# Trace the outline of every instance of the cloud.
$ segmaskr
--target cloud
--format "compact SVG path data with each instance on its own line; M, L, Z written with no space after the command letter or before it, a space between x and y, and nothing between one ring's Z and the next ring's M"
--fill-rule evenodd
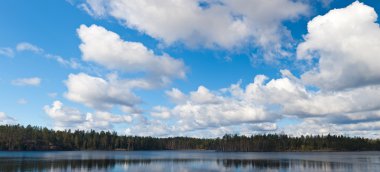
M166 54L160 55L155 55L153 51L144 46L142 43L136 42L130 42L122 40L119 35L104 28L96 25L92 25L88 27L82 24L77 31L82 42L80 46L80 49L82 53L83 60L87 61L91 61L104 66L109 69L114 69L129 73L145 73L152 79L163 84L167 83L173 78L185 78L185 68L184 63L180 60L175 59Z
M1 125L10 124L15 124L16 122L17 121L13 118L9 116L3 112L0 112L0 123Z
M241 82L233 84L229 87L217 90L210 90L203 86L199 86L197 90L185 94L178 89L172 89L166 92L167 97L176 105L172 107L158 106L154 107L150 115L155 120L149 121L145 121L140 125L148 125L147 129L152 125L161 125L159 130L161 135L171 135L173 131L179 132L179 135L188 135L221 136L219 134L224 132L246 134L272 132L281 132L292 133L296 135L307 134L322 134L331 133L340 134L347 133L355 136L359 133L357 128L371 122L380 121L380 85L374 85L352 89L333 92L327 91L309 90L300 78L295 77L289 70L281 70L281 77L276 79L269 79L263 75L256 75L253 82L242 88ZM300 127L299 129L289 126L278 128L276 124L278 120L287 118L298 119L302 122L296 125ZM138 133L151 134L155 131L145 131L143 127L132 127L129 131ZM369 128L367 136L379 128ZM347 129L348 126L353 126L352 129ZM315 123L313 126L309 123ZM243 132L243 128L247 128Z
M329 123L318 118L308 118L303 120L301 120L303 121L297 124L288 125L279 129L281 132L289 134L293 136L310 135L319 135L338 134L342 134L344 133L338 131L336 127L336 125Z
M167 119L171 117L171 113L169 109L167 107L159 106L155 106L154 108L153 106L153 111L150 115L153 117L165 119Z
M239 84L233 84L231 87L219 90L210 91L210 90L203 86L199 86L197 90L186 94L177 89L173 89L167 92L168 97L175 103L175 106L171 108L160 106L154 107L153 111L150 115L155 118L163 119L172 124L174 124L167 127L163 126L162 132L166 128L167 132L175 131L183 134L186 133L188 134L195 133L205 130L214 130L220 128L232 126L255 125L250 129L261 130L273 129L273 124L280 116L269 109L264 104L254 101L250 98L250 88L242 89ZM144 133L141 127L136 130ZM253 84L259 84L259 78ZM134 131L137 129L133 129L130 131ZM149 120L147 123L150 124Z
M20 42L22 43L18 43L16 47L16 50L19 51L30 51L34 53L42 53L44 50L41 48L37 46L27 42Z
M202 138L212 138L221 137L227 133L236 133L244 135L260 134L265 133L272 133L276 131L278 127L275 123L266 122L262 123L253 123L255 124L246 123L234 125L214 127L185 131L179 131L178 126L168 124L167 122L160 120L156 120L152 119L154 120L149 120L133 125L125 130L126 135L152 136L161 137L171 137L182 136Z
M299 59L309 59L318 58L319 62L317 67L303 74L302 79L308 84L317 86L325 90L339 90L366 86L380 83L380 55L380 30L379 25L376 21L378 16L373 8L357 1L344 8L332 10L325 15L316 17L308 23L308 33L305 37L305 41L298 46L297 51L297 55Z
M47 53L49 52L45 52L45 50L41 48L36 45L26 42L22 42L17 44L16 49L19 52L25 51L29 51L33 53L41 55L46 58L49 59L55 60L55 61L64 66L70 67L70 68L74 69L78 69L91 71L88 66L85 66L81 63L77 61L73 58L69 59L66 59L58 55ZM12 49L10 48L0 48L0 55L3 55L1 54L11 57L15 56L14 55L14 53Z
M379 138L380 121L371 121L359 123L345 124L336 124L328 122L324 119L318 118L310 118L304 120L298 124L285 126L286 127L279 128L279 131L290 134L294 136L309 135L328 135L326 134L343 135L341 134L352 136L370 138Z
M230 49L248 44L252 44L266 51L266 55L285 54L285 39L288 43L291 40L287 29L282 24L282 22L296 19L299 17L308 13L308 5L299 1L285 0L267 1L253 0L249 1L239 0L205 1L170 0L164 2L160 1L138 0L131 1L113 0L108 1L100 0L88 0L79 6L96 18L110 16L119 20L126 26L137 30L159 40L169 45L179 42L191 47L198 46L204 46L208 48L221 47L221 48Z
M51 98L55 98L59 95L57 94L59 93L53 92L46 94Z
M55 120L62 122L67 122L78 123L84 120L83 115L79 110L72 108L68 107L64 107L62 102L58 101L54 101L51 107L47 105L43 107L45 108L44 109L45 113L49 115L49 117L53 118Z
M44 56L49 59L52 59L56 61L60 64L64 66L67 66L73 69L85 69L85 67L79 62L78 62L74 59L67 60L62 57L58 55L50 54L46 53Z
M18 104L23 105L27 104L29 102L24 98L20 98L17 102Z
M88 130L92 129L99 130L109 130L113 129L113 124L118 123L128 123L132 122L132 117L128 115L115 115L108 112L97 111L94 113L88 113L84 114L77 109L65 106L64 106L62 102L58 101L54 101L51 106L48 105L44 106L44 111L49 117L53 119L54 123L54 127L57 129L65 129L69 128L76 129Z
M166 93L166 94L170 99L173 103L182 103L186 101L187 97L187 96L178 89L177 88L173 88L169 91L164 92Z
M108 76L107 80L97 77L90 76L83 73L77 74L70 74L67 81L65 81L68 90L65 94L66 98L72 101L86 105L86 106L101 110L106 110L111 108L115 106L115 105L131 107L134 108L134 105L140 103L141 101L138 97L131 92L131 89L138 87L149 87L147 83L143 81L135 80L119 80L116 75L112 75Z
M115 70L124 74L135 74L138 76L131 79L120 78L116 73L110 74L105 78L91 76L84 73L74 74L70 74L65 82L68 90L65 94L65 97L70 100L98 110L109 110L117 105L123 112L136 113L142 112L135 106L143 101L133 93L133 89L155 89L166 85L176 78L184 78L186 67L182 61L173 58L166 54L160 55L156 55L142 44L137 42L128 42L123 40L116 33L109 31L102 27L94 25L88 27L82 24L77 31L82 42L80 46L82 54L83 60L94 62L111 70Z
M0 47L0 56L14 57L14 53L13 49L12 49L8 47Z
M16 86L39 86L42 80L40 78L36 77L33 77L29 78L23 78L17 79L12 81L11 83Z

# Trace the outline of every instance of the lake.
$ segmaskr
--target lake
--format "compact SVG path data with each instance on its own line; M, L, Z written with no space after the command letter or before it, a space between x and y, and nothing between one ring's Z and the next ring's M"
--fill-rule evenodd
M380 170L380 152L294 152L252 153L230 152L198 151L133 151L129 152L123 151L73 151L21 152L0 152L0 171L116 171L130 171L137 172L141 171L158 172L166 172L171 171L176 172L201 171L205 172L220 171L236 171L240 172L249 171L267 172L308 171L340 171L344 172L355 171L367 172Z

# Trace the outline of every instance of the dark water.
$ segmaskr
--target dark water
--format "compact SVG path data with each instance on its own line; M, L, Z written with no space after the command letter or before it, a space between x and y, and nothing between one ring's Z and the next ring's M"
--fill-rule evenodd
M209 171L236 171L240 172L249 171L269 172L306 171L339 171L343 172L358 171L363 172L380 171L380 152L324 152L302 153L227 153L208 151L136 151L132 152L118 151L65 151L63 152L0 152L0 171L130 171L137 172L141 171L156 172L164 172L173 171L177 172L198 171L208 172Z

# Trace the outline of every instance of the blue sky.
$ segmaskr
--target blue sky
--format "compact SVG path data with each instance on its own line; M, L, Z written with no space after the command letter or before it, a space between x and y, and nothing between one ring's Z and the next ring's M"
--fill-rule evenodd
M252 1L212 0L177 1L93 0L43 1L11 0L2 2L0 12L0 123L44 126L55 129L114 130L121 134L164 136L180 135L204 137L216 137L227 133L250 134L260 133L319 134L346 134L354 136L377 137L380 126L380 32L377 15L380 10L380 3L375 0L354 1L322 0L315 1L303 0Z

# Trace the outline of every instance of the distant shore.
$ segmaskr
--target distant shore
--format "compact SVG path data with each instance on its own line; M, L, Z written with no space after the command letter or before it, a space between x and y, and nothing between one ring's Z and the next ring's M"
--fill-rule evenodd
M116 132L103 131L97 132L93 130L87 131L77 130L73 131L69 130L61 131L57 131L45 128L33 126L9 125L0 125L0 151L54 151L97 150L124 151L159 150L212 150L220 152L335 152L358 151L380 151L380 140L356 137L350 137L338 135L321 135L293 137L282 134L270 134L243 136L227 134L220 138L203 138L181 137L169 137L165 138L118 135Z

